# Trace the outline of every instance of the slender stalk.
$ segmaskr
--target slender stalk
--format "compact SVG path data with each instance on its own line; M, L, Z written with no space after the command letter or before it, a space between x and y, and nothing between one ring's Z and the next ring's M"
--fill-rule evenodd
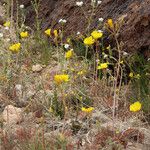
M88 46L86 46L85 58L87 62L88 49Z
M117 91L116 93L117 87L117 85L119 77L120 72L120 68L121 54L120 45L117 38L116 34L114 34L117 46L118 54L118 58L119 56L117 65L116 78L114 84L114 95L113 100L114 98L113 103L113 119L115 119L116 106L118 106L118 102L116 98L117 96Z
M63 88L61 90L62 100L64 108L64 119L66 119L67 113L67 107L65 98L65 94Z
M96 66L95 70L96 74L96 78L95 78L97 82L98 76L98 72L97 68L98 66L98 62L97 61L99 60L99 56L98 47L99 42L96 40Z

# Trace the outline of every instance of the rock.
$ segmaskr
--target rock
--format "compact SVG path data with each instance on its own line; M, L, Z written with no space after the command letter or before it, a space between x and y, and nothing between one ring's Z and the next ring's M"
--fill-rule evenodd
M6 106L2 114L2 116L4 120L7 125L9 124L10 125L20 123L23 119L23 112L21 108L18 108L11 105L7 105L9 106Z
M38 64L32 66L32 71L35 72L39 72L43 69L42 65Z

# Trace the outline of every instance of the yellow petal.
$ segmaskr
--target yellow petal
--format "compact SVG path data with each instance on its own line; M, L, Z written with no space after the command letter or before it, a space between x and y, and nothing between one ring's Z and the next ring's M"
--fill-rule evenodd
M108 68L108 63L102 63L96 68L99 69L104 69Z
M84 44L87 45L91 45L95 43L95 41L93 37L91 36L84 39Z
M135 112L140 111L142 106L140 102L138 101L130 105L130 111Z
M45 29L45 34L49 36L51 36L51 29L47 29L46 31Z
M70 59L73 55L73 49L70 50L65 53L65 57L66 59Z
M103 35L103 33L95 30L95 31L92 32L91 35L94 39L98 39L102 37Z
M56 30L54 30L54 35L56 39L58 36L58 31Z
M3 26L8 27L10 27L11 24L10 21L8 21L4 23Z
M112 19L108 19L107 23L110 28L113 29L114 27L113 20Z
M29 36L27 31L25 32L21 32L20 35L22 38L27 38Z

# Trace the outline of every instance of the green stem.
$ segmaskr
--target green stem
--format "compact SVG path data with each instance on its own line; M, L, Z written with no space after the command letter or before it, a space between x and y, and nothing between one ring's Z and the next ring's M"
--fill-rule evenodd
M85 58L87 62L88 49L88 46L86 46Z

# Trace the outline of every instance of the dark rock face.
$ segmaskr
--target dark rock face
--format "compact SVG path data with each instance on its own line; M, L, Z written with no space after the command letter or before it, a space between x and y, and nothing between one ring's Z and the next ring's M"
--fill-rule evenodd
M96 25L98 18L102 17L105 19L109 18L113 18L115 20L123 16L125 16L125 23L123 28L120 34L120 38L123 42L125 46L124 48L127 52L131 52L138 51L142 53L146 53L147 56L150 57L150 0L103 0L102 4L98 7L97 11L94 17L94 21L91 26L91 30ZM66 19L67 23L65 28L66 32L66 35L75 34L79 31L81 32L84 31L87 26L87 21L82 11L81 12L81 8L76 6L76 0L45 0L40 2L39 15L39 19L42 20L41 28L44 29L48 27L56 28L58 29L59 27L58 20L62 18ZM26 24L31 26L32 28L34 24L35 14L35 13L31 5L31 0L19 0L19 4L24 4L27 11L27 15ZM91 13L92 12L88 12L89 8L84 5L85 6L83 6L87 15ZM87 4L88 4L92 1L89 0L84 0L83 2Z
M0 15L0 25L3 25L4 24L4 20Z

